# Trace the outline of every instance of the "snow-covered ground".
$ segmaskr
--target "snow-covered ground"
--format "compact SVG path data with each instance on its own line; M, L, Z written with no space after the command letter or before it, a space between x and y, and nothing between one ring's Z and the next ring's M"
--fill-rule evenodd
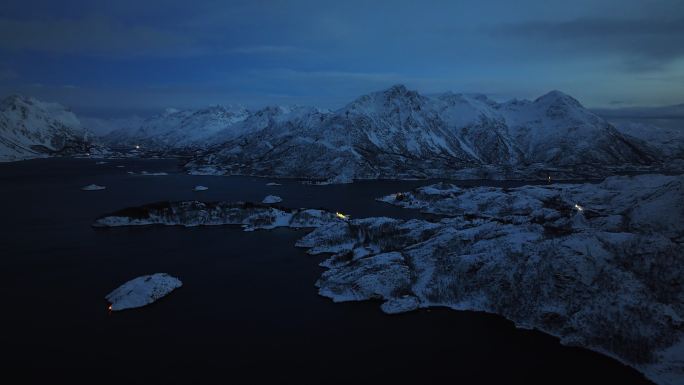
M432 306L444 306L459 310L485 311L502 315L524 328L535 328L559 337L563 344L585 347L614 357L638 369L657 383L673 385L684 382L684 285L684 176L643 175L634 177L612 177L599 184L528 186L511 189L485 187L463 188L447 184L437 184L380 198L387 203L441 215L442 219L435 222L381 218L370 218L332 223L316 229L298 242L298 246L310 248L309 254L332 253L322 265L329 268L318 281L319 293L336 301L381 299L383 312L394 313Z
M150 304L167 295L177 288L182 287L182 282L176 278L164 273L157 273L155 274L142 276L131 280L125 283L110 293L105 297L110 304L109 310L113 311L117 311L134 308L142 307Z

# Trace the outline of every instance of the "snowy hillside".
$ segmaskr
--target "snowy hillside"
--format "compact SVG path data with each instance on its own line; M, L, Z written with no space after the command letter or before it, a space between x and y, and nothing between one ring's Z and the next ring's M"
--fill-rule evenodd
M684 312L681 257L684 251L684 176L642 175L634 177L612 177L599 184L531 186L509 189L487 187L463 188L448 184L437 184L387 196L379 199L390 204L441 215L440 221L369 218L333 223L318 228L298 242L298 246L310 248L309 254L333 254L321 264L328 269L317 282L319 293L337 302L382 299L381 309L390 314L433 306L501 314L523 328L534 328L559 337L562 344L587 348L606 354L634 367L660 385L682 384L684 379L684 334L682 330Z
M178 149L203 147L210 143L216 138L222 138L231 139L241 133L239 129L233 134L228 134L231 128L248 117L247 110L239 106L212 106L207 108L196 110L183 110L167 109L163 113L134 124L126 125L109 133L103 137L104 142L114 147L139 145L144 148L157 150L174 148Z
M616 119L614 125L619 131L623 133L639 139L661 150L666 157L674 159L684 159L684 119L675 119L663 121L662 119Z
M546 175L546 168L562 169L566 176L583 176L600 174L607 167L651 165L657 163L658 153L648 146L618 132L607 122L583 107L577 100L556 90L533 101L512 101L500 104L482 95L443 94L436 97L427 97L398 85L385 90L362 96L337 111L327 112L313 109L259 126L243 124L245 134L214 147L188 164L190 172L201 174L239 174L326 179L340 183L354 179L436 177L462 176L465 170L475 170L473 177L486 177L481 170L488 169L501 177L527 177L531 174Z
M134 116L119 118L101 118L80 116L79 119L83 127L85 127L96 136L103 137L117 130L123 130L131 132L140 127L145 119L139 116Z
M680 152L680 146L669 142L670 131L659 133L658 140L638 139L617 130L608 122L585 108L575 99L558 91L552 91L533 101L519 99L499 104L483 95L446 93L432 97L425 96L398 84L385 90L364 95L335 111L306 107L271 106L252 111L240 106L213 106L196 110L169 110L148 119L134 118L110 120L86 118L81 121L71 112L59 105L15 96L2 101L0 149L4 160L15 160L47 155L85 152L86 130L106 134L98 139L114 149L141 147L141 152L160 152L170 155L202 152L186 165L191 174L239 174L286 177L299 177L336 182L348 182L354 179L451 177L456 178L496 178L507 179L559 177L598 177L608 175L615 169L632 169L658 165L662 160ZM638 136L635 130L625 132Z
M70 111L60 104L43 102L30 98L14 95L0 101L0 161L11 161L43 157L54 155L69 155L85 153L89 151L90 145L87 131L83 129L79 120L74 113Z

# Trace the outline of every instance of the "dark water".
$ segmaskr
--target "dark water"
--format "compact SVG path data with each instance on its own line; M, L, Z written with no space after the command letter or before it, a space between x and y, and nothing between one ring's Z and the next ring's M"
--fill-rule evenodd
M292 246L305 232L287 229L246 233L235 227L184 228L158 227L94 230L89 226L96 216L127 206L169 199L238 200L259 200L271 192L283 197L286 207L321 207L360 216L415 216L419 214L373 201L377 196L422 185L426 182L372 182L338 186L306 186L293 181L282 181L283 186L266 187L268 180L253 178L201 177L178 174L156 177L126 175L126 171L177 171L174 160L120 160L97 166L93 160L51 159L0 165L0 200L3 214L0 231L0 344L4 356L0 361L0 383L33 383L146 384L268 383L321 384L485 383L508 384L647 383L639 373L597 353L562 346L553 338L536 332L516 330L510 322L494 315L434 309L393 316L382 314L376 302L335 304L317 295L314 284L322 269L316 265L323 257L313 257ZM118 285L138 275L164 271L180 278L185 286L150 307L108 315L104 296ZM105 191L83 192L79 187L92 183L108 186ZM197 194L190 189L200 183L211 189Z

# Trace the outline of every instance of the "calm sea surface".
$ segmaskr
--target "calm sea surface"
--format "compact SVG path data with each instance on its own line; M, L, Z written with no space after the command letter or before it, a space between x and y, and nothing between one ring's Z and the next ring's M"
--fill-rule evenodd
M260 200L268 193L283 197L283 206L332 209L356 216L421 217L418 213L373 201L375 197L420 186L427 182L365 182L348 185L310 186L291 180L278 181L282 186L265 186L269 178L188 176L179 171L176 160L111 160L101 166L91 159L46 159L0 165L0 197L2 217L0 224L0 377L5 384L249 384L253 383L290 384L457 384L480 383L513 384L647 383L639 373L611 359L589 351L561 346L555 338L537 332L514 329L513 324L495 315L435 309L390 316L381 313L377 302L335 304L318 295L314 283L323 270L317 264L325 257L314 257L292 246L306 231L287 229L246 233L235 227L145 227L96 230L90 226L94 218L124 207L164 200ZM181 279L185 286L154 304L145 308L109 314L104 296L119 285L136 276L164 271ZM107 190L85 192L79 188L90 183L105 185ZM128 175L139 171L168 172L168 176ZM208 191L193 193L192 188L199 184L210 187ZM520 185L502 182L491 185Z

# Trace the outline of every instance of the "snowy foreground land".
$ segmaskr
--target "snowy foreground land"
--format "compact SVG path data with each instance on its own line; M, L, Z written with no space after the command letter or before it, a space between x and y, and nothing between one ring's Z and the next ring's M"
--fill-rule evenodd
M343 219L321 210L296 210L246 203L203 203L198 201L153 204L124 210L96 220L94 227L158 224L183 226L237 224L248 230L281 226L316 228L296 243L312 254L330 253L330 257L321 264L328 269L317 282L319 293L337 302L377 299L386 313L398 313L431 306L444 306L459 310L483 311L502 315L523 328L534 328L559 337L563 344L588 348L609 355L639 370L658 384L680 384L684 382L684 263L684 176L643 175L634 177L612 177L599 184L528 186L510 189L485 187L463 188L448 184L437 184L379 198L389 204L436 214L437 220L403 220L388 218Z

